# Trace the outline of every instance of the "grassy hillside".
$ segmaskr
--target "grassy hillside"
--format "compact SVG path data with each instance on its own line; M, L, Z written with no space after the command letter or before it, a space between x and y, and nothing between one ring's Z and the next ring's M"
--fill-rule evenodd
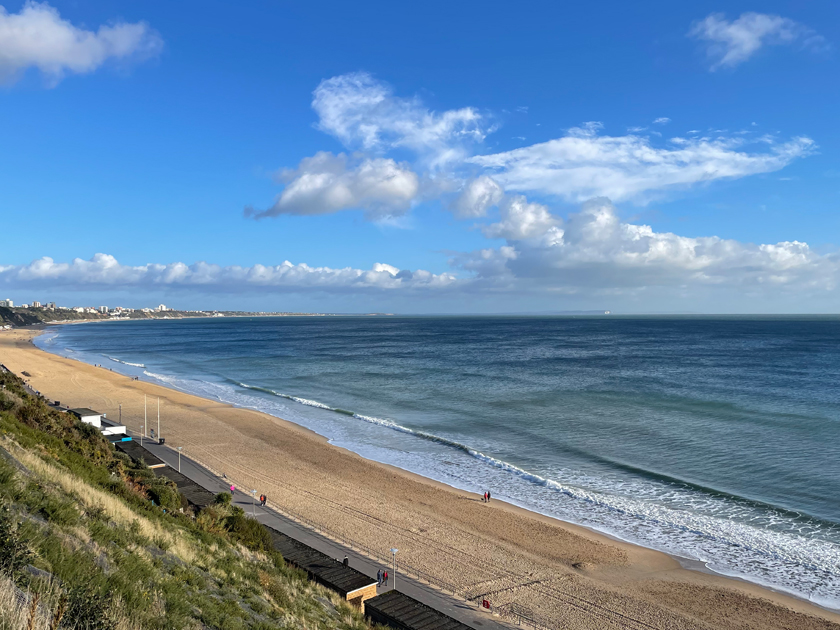
M47 628L133 629L146 628L243 628L369 629L359 613L330 591L308 581L303 573L287 565L273 549L265 529L230 503L230 494L219 495L215 504L194 515L173 484L118 453L95 429L48 408L43 402L26 394L18 377L0 370L0 630Z

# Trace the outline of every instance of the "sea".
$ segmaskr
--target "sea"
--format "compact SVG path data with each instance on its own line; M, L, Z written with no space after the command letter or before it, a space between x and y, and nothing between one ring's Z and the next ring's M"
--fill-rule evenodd
M222 318L112 322L53 327L36 342L43 349L208 398L259 410L302 425L359 454L471 492L491 491L492 497L704 565L710 570L791 593L833 610L840 607L840 317L349 317Z

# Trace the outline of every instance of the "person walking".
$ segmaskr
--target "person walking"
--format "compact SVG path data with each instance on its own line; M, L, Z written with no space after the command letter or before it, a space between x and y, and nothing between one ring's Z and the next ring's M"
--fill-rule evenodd
M233 496L235 492L235 486L233 485L230 486L230 491Z
M350 566L349 565L349 559L347 555L345 554L343 561L343 565L346 567Z
M381 569L379 569L377 573L377 585L378 587L382 586L383 577L383 573Z
M261 498L261 504L264 508L266 506L267 498L267 497L264 493Z
M491 498L491 494L489 491L485 494L487 494L487 502L489 502Z
M384 585L387 586L388 584L388 574L387 570L385 570L383 575L384 581Z

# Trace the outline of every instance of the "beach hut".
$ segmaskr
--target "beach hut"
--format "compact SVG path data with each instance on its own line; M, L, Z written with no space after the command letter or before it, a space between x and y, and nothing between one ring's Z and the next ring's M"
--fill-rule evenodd
M102 424L101 422L103 414L88 408L75 408L68 411L84 423L89 424L101 429Z

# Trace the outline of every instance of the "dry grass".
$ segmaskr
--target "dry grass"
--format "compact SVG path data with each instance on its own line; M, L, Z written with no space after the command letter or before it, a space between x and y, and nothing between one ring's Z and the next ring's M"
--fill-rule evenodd
M9 438L4 438L2 446L37 477L55 484L69 495L74 497L89 510L101 510L113 521L119 525L129 527L136 523L137 532L149 540L162 540L168 546L168 550L186 563L191 564L197 560L197 554L193 545L157 524L138 514L120 499L83 481L79 477L43 460L37 455L21 447Z

